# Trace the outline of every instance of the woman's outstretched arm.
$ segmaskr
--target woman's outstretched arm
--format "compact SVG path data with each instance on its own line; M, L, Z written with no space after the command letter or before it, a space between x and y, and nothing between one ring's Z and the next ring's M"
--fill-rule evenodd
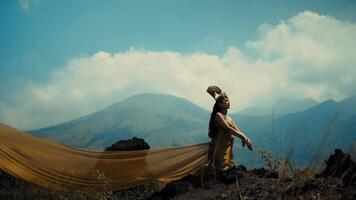
M227 121L224 118L222 114L218 112L216 115L215 119L218 125L229 132L230 133L238 137L242 140L245 140L246 138L246 136L241 131L237 130L236 130L228 125Z
M243 145L242 143L243 146L247 145L248 149L250 150L254 149L252 147L251 140L247 137L246 141L243 141ZM232 119L233 126L235 129L236 130L242 133L242 131L238 128L233 120Z
M228 124L221 113L217 113L215 119L218 124L224 129L226 130L233 135L234 135L238 137L242 140L244 147L244 144L247 144L247 147L251 150L252 150L252 146L249 138L235 126L235 124L234 125L235 127L233 128L228 125ZM235 128L236 127L236 130Z

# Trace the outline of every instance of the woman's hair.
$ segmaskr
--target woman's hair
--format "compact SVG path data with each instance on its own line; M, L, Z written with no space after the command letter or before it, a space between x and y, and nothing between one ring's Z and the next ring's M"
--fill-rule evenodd
M220 108L219 103L226 98L229 98L226 96L222 96L222 95L218 97L217 97L216 101L213 107L213 110L210 117L209 126L208 136L211 138L212 138L216 135L217 129L217 128L214 122L215 118L215 115L219 112L221 111L221 106Z

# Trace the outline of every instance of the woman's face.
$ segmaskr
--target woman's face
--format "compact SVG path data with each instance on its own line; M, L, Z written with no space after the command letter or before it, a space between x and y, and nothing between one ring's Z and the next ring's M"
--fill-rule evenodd
M229 109L230 107L230 103L229 98L224 98L220 103L220 105L222 108Z

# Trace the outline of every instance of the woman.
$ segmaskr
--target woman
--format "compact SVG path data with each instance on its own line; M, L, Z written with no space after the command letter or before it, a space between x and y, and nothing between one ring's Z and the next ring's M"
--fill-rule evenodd
M216 86L209 86L207 91L216 101L214 105L213 110L211 114L209 125L209 137L212 139L210 144L209 151L209 163L215 170L219 170L223 171L228 170L235 167L233 160L233 152L232 154L234 140L233 135L241 139L242 145L243 147L247 146L248 149L252 151L252 145L250 139L241 131L237 127L232 118L227 115L227 111L230 107L230 102L228 97L221 89Z

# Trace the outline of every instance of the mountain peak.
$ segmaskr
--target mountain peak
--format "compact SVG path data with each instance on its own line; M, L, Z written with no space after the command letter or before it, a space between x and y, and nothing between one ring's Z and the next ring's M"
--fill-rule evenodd
M144 93L131 96L121 101L96 112L72 121L43 129L31 131L33 134L58 141L75 146L87 148L97 148L101 149L106 146L110 146L111 144L119 139L127 139L133 137L139 137L145 139L148 143L154 147L163 146L179 146L184 144L202 142L207 139L206 131L208 122L209 112L189 101L185 99L168 94L148 93Z
M136 108L149 109L153 110L154 109L165 109L176 108L181 107L179 108L184 108L186 109L180 111L191 112L193 109L193 111L197 109L206 111L206 110L190 101L186 99L176 96L170 94L158 93L139 93L141 94L136 94L129 97L125 99L106 108L105 110L115 108L135 107Z

